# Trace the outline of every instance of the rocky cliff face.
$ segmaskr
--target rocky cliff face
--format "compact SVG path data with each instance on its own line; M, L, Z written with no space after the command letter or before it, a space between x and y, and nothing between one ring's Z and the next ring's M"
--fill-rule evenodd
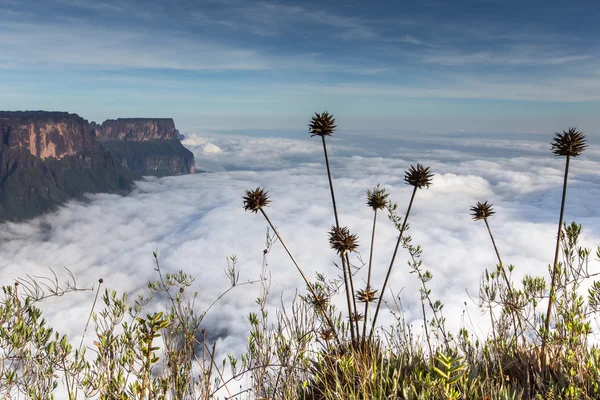
M89 128L87 122L77 115L58 112L1 112L0 117L0 132L2 136L3 145L12 149L21 149L28 150L31 155L43 160L49 158L61 159L66 156L72 156L82 151L98 149L93 133Z
M15 220L32 217L52 209L72 197L77 197L87 192L126 192L134 180L140 176L124 168L117 159L104 149L96 140L93 126L76 114L37 111L33 112L0 112L0 220Z
M108 120L96 129L96 136L103 146L120 161L122 165L141 175L163 176L195 173L195 164L193 154L181 144L173 119L167 118L160 119L140 118L124 118L115 120Z

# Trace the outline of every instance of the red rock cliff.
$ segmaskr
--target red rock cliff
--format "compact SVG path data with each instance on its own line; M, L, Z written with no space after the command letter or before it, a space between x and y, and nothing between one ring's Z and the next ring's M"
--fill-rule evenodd
M2 145L11 149L20 149L29 151L34 156L43 160L50 158L61 159L66 156L72 156L83 151L93 151L99 147L87 121L75 114L59 112L0 112L0 131L2 138Z
M116 120L108 120L102 123L101 129L97 134L98 139L102 141L140 141L138 142L158 140L164 141L169 140L178 139L173 119L169 118L120 118Z

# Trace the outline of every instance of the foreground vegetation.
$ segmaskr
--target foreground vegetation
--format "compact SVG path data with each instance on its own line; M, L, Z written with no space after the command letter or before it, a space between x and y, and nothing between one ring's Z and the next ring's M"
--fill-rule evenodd
M0 307L0 396L6 398L195 399L234 398L285 399L600 399L600 351L590 340L600 304L600 287L589 267L590 257L600 258L600 246L595 254L580 245L581 225L563 222L570 162L587 148L584 134L572 129L556 134L550 148L555 155L565 157L565 171L554 258L546 276L527 275L518 283L512 277L515 266L503 264L489 221L495 213L489 201L477 202L471 209L472 218L484 224L499 263L482 272L479 305L489 318L491 329L488 337L478 337L464 328L454 333L447 328L443 304L427 286L434 276L421 263L422 250L409 235L409 216L420 192L434 183L431 169L418 164L407 169L404 181L413 188L404 216L380 185L366 191L366 204L374 211L368 262L355 257L359 238L340 222L325 139L336 131L335 119L327 112L313 115L308 131L322 141L335 221L329 233L330 245L339 258L338 270L308 277L265 211L271 202L264 188L245 191L243 208L264 217L270 227L263 253L263 270L256 282L239 282L236 256L229 257L227 272L231 284L225 293L251 283L260 287L256 311L248 316L250 328L246 353L217 363L215 343L210 343L201 324L207 312L218 312L218 298L207 310L196 311L194 304L196 294L189 291L194 279L185 273L163 274L155 253L157 280L148 284L148 294L131 301L126 295L102 289L102 279L97 283L96 296L81 341L77 345L47 325L38 306L46 298L80 290L73 277L62 287L56 279L26 278L4 287ZM378 323L392 270L400 253L406 254L410 270L419 281L423 333L416 335L398 309L391 310L395 318L391 329L382 330ZM270 290L266 261L272 246L282 246L307 287L293 303L282 305L274 317L268 313L266 305ZM380 213L385 213L398 230L396 245L383 282L372 281L373 261L375 231ZM338 309L334 304L341 295L345 307ZM85 337L92 338L93 346L84 347ZM149 311L166 304L162 312ZM247 386L238 389L241 378Z

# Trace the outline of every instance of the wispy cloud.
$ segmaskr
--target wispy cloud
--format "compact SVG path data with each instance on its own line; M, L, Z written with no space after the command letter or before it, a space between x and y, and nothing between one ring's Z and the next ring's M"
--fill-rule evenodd
M439 50L423 57L425 62L439 64L449 66L463 66L476 64L483 65L510 66L548 66L574 63L586 60L594 60L598 64L598 60L594 56L587 54L571 55L573 54L556 54L556 50L547 49L531 46L516 46L506 50L494 51L482 51L472 52L450 51Z
M440 83L426 86L421 85L417 86L392 84L381 84L374 82L359 84L348 84L344 83L335 85L330 84L308 85L278 85L276 90L292 93L313 93L321 95L358 96L378 97L383 96L390 99L413 98L462 99L489 99L550 102L573 102L600 101L600 77L592 76L576 78L542 79L535 81L492 78L488 79L453 74L445 83L442 78Z
M4 23L0 25L4 28L0 34L0 44L3 48L3 57L23 67L50 66L73 66L103 68L155 68L211 70L260 70L269 68L265 61L254 51L207 42L193 40L173 34L149 38L146 30L114 30L86 25L68 26L53 24ZM79 34L73 35L74 29Z
M258 2L253 4L239 3L228 6L225 12L221 10L215 10L211 13L205 11L193 13L199 23L210 24L220 24L229 28L264 36L273 36L292 33L297 34L299 30L309 30L316 26L321 32L327 32L340 39L353 40L368 40L380 37L371 27L360 18L341 15L334 11L327 10L315 5L288 5L270 2Z
M97 70L121 68L132 69L159 69L213 71L309 70L315 72L344 72L354 74L372 75L387 70L373 63L366 64L359 61L355 64L339 63L316 52L311 52L300 54L278 54L248 47L228 45L202 37L191 37L175 31L165 32L159 36L153 36L148 29L116 29L96 26L80 21L72 21L67 27L63 24L3 22L0 25L3 29L0 33L0 45L3 49L2 59L8 60L6 65L28 69L46 67L83 67ZM79 32L74 36L73 31Z
M424 43L420 40L419 40L413 36L407 34L397 39L391 39L394 41L405 43L407 43L417 45L421 45Z
M126 0L115 2L108 0L100 2L91 0L58 0L59 3L69 6L89 10L96 11L115 12L122 13L131 10L130 3Z

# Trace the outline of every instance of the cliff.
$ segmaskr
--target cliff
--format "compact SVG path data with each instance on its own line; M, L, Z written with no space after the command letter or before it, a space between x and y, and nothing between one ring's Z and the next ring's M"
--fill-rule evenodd
M71 156L83 151L97 149L93 133L89 130L87 122L77 115L60 112L47 112L28 111L24 112L0 112L0 120L3 143L7 148L28 150L32 156L42 159L52 158L61 159L66 156Z
M193 154L181 144L179 134L172 119L168 118L155 119L147 118L122 118L114 120L106 120L96 131L97 138L106 149L119 160L122 165L141 175L163 176L195 173L195 164Z
M94 127L78 115L60 112L29 111L25 112L0 112L0 134L2 139L0 143L0 220L15 220L33 217L54 208L71 197L77 197L87 192L124 192L129 190L134 179L140 179L139 175L122 167L119 161L100 145L95 137Z

